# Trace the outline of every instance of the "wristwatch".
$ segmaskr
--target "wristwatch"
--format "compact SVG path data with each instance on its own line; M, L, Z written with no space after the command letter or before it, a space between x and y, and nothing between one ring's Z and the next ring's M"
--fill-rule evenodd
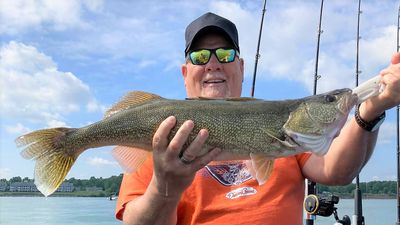
M356 108L355 113L355 119L358 125L362 128L367 131L372 132L376 131L384 121L385 119L385 112L384 112L380 115L371 121L367 121L360 117L359 110L360 105L359 104Z

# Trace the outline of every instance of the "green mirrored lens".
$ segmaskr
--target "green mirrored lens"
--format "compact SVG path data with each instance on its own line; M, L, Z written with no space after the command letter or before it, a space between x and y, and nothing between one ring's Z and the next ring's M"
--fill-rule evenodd
M226 63L233 62L235 58L235 50L233 49L224 49L220 48L215 50L216 54L216 55L220 63Z
M193 64L197 65L201 65L205 64L209 61L211 53L209 50L204 49L202 50L194 51L190 53L190 58Z

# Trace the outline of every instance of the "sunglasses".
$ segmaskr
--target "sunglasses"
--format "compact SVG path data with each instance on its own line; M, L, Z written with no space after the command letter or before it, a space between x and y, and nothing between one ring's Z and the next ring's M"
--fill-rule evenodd
M237 54L238 57L240 55L239 54L235 49L231 48L217 48L215 49L201 49L193 50L189 52L187 58L189 58L192 64L197 65L204 65L208 63L213 52L217 59L220 63L229 63L234 61Z

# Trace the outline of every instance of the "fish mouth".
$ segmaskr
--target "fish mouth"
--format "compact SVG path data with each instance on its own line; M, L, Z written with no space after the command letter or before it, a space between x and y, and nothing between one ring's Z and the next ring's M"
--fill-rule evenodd
M355 94L350 90L346 96L347 97L342 98L341 102L339 104L338 108L340 112L344 114L348 114L352 108L356 105L358 100L358 96Z

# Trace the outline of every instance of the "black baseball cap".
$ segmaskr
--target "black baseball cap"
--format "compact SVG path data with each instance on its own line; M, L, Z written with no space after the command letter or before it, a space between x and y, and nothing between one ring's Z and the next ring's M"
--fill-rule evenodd
M201 16L190 23L187 27L185 33L186 46L185 51L185 56L190 49L193 42L194 42L195 38L199 36L199 34L203 34L209 32L217 32L223 34L227 40L231 42L236 50L240 52L239 46L238 33L235 24L226 18L222 17L210 12L207 12Z

